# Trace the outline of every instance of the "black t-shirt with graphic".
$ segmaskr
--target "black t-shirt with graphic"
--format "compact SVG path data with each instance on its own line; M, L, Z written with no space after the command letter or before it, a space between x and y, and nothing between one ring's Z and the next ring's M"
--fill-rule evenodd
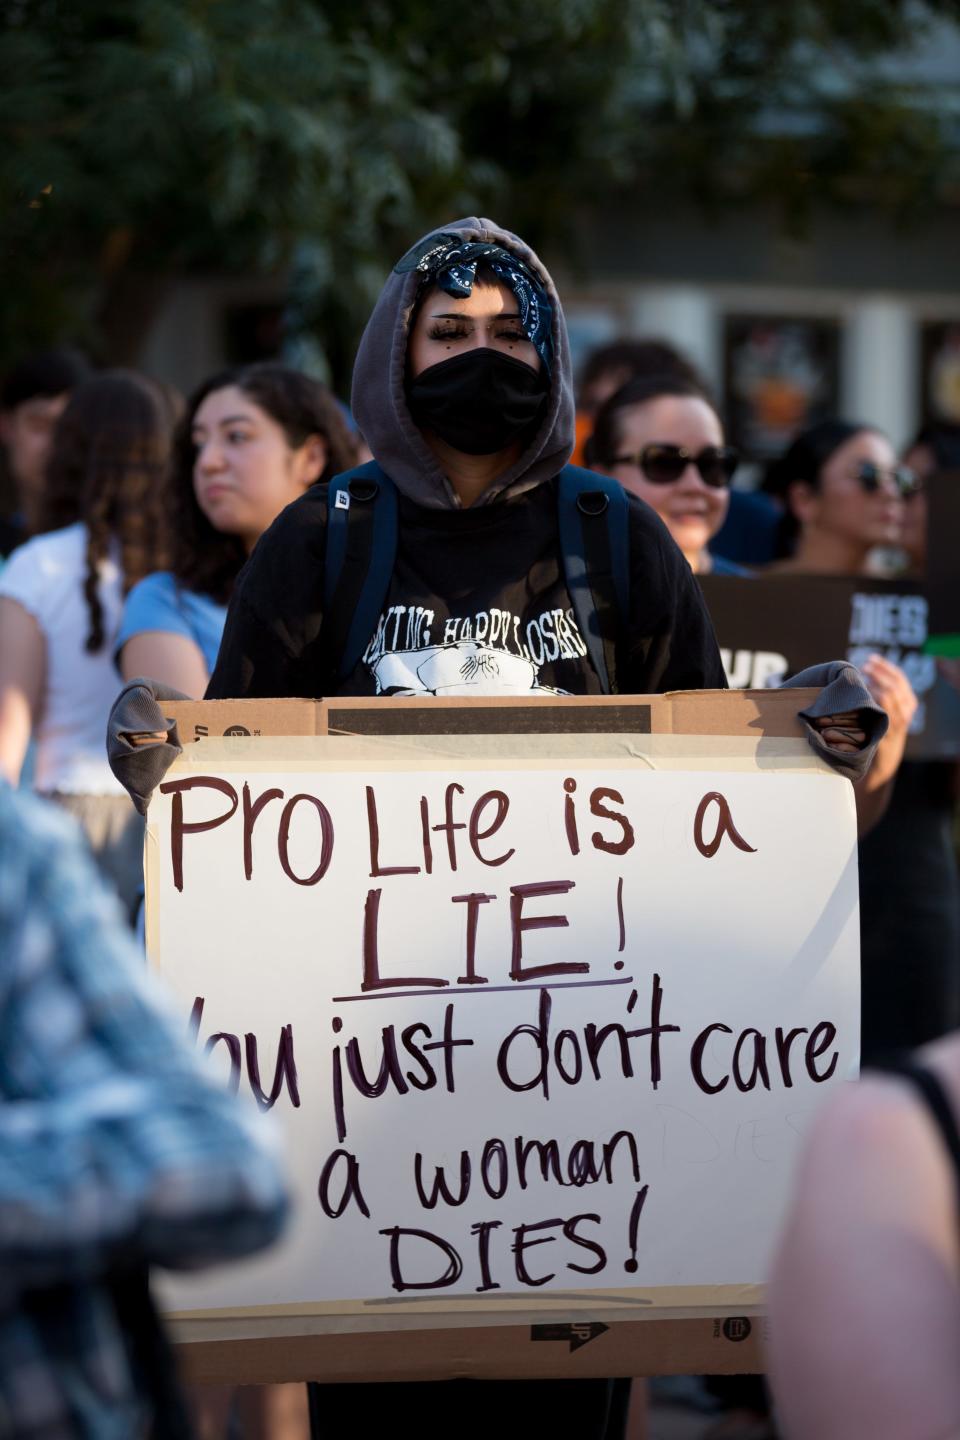
M346 680L332 680L335 659L325 650L322 613L326 519L326 487L315 487L281 514L259 542L237 585L207 698L345 695L514 695L599 693L601 688L576 621L564 577L559 537L556 481L488 506L445 510L422 508L399 495L399 534L395 567L381 615L360 663ZM646 505L630 496L631 609L617 661L621 693L655 693L675 689L723 688L726 683L712 626L691 570L660 521Z

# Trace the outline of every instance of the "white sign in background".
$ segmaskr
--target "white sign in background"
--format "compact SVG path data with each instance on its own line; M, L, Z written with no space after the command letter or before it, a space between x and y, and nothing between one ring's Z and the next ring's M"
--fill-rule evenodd
M541 761L541 768L351 771L175 768L150 808L152 957L178 994L216 1071L268 1104L282 1125L297 1210L289 1235L269 1256L176 1285L174 1307L193 1309L408 1297L439 1302L455 1296L760 1284L802 1134L825 1093L856 1070L859 1040L858 908L853 805L849 784L829 773L652 771L641 763Z

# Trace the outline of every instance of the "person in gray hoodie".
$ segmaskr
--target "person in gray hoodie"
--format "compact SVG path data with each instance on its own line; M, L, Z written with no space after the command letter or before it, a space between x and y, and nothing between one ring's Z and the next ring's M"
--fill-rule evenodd
M559 297L542 263L521 240L488 220L468 219L451 224L413 247L390 275L361 340L353 379L353 412L372 453L399 493L396 561L382 610L358 665L347 675L338 674L323 606L327 492L317 488L283 512L258 545L237 589L207 698L359 694L585 694L603 690L566 587L558 523L557 478L574 448L574 404L569 346ZM697 585L666 529L648 506L629 500L630 614L621 618L617 690L635 694L726 685L717 646Z
M382 605L355 663L345 669L339 647L344 618L338 589L331 609L325 604L328 511L353 502L331 485L314 487L284 510L261 537L234 591L208 699L332 695L489 695L598 694L611 686L594 663L568 589L558 514L559 479L574 445L574 405L569 347L559 296L541 261L520 239L488 220L466 219L427 236L396 264L362 337L354 373L352 408L378 468L397 491L396 546ZM608 1440L624 1435L627 1381L483 1382L479 1398L463 1383L310 1387L313 1435L373 1434L381 1425L396 1429L441 1422L464 1440L496 1430L499 1440L545 1433ZM629 694L726 686L714 632L693 574L659 517L637 497L624 496L629 562L629 614L617 616L616 689ZM150 682L134 681L121 694L111 719L110 760L140 807L179 749L174 726L165 722L155 698L172 698ZM811 715L811 739L854 767L870 760L864 745L886 726L851 667L839 667Z

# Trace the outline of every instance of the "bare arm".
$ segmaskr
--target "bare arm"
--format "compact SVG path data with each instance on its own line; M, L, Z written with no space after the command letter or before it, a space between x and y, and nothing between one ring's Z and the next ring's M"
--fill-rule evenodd
M141 631L125 643L120 654L120 669L124 681L143 676L147 676L194 699L202 698L207 687L209 677L203 655L198 645L189 637L167 631Z
M788 1440L945 1440L960 1434L960 1266L955 1177L931 1120L901 1081L872 1076L838 1096L818 1120L801 1167L793 1203L774 1266L769 1292L771 1324L771 1375L780 1423Z
M46 665L46 643L38 622L19 602L8 597L0 597L0 773L14 785L18 783L33 727L42 703Z

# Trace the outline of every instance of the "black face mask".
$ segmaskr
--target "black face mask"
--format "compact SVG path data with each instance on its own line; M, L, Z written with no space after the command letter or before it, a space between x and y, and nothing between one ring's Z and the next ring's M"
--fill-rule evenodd
M519 360L489 348L478 348L431 366L406 385L406 398L411 415L417 427L431 431L457 451L475 455L494 454L529 436L539 421L547 403L549 385L546 375Z

